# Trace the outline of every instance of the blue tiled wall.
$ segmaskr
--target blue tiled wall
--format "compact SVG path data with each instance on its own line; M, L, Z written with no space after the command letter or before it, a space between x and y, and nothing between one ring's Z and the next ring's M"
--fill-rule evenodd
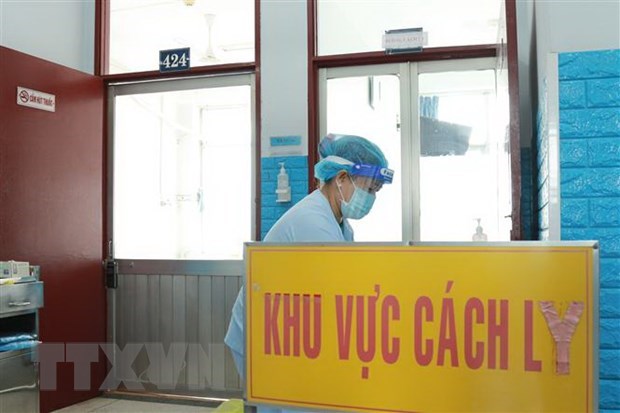
M266 234L275 222L279 218L292 206L308 194L308 160L307 156L285 156L281 157L263 157L261 160L261 240ZM289 177L289 183L291 187L291 202L283 203L276 202L276 198L277 176L280 170L280 162L284 162L287 173Z
M594 239L600 241L600 405L602 412L620 412L620 50L597 51L559 54L559 67L561 211L562 239L567 240Z
M529 240L538 239L537 234L533 234L534 227L533 222L534 205L533 204L533 185L532 162L531 148L521 148L521 219L523 235L523 240Z

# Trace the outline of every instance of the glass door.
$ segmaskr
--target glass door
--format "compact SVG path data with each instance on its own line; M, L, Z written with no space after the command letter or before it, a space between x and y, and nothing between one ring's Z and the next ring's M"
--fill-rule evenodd
M489 66L483 63L464 69L451 62L430 64L418 63L418 84L420 155L419 161L420 175L420 240L425 241L510 241L511 185L508 122L509 111L507 101L503 101L496 91L496 71L492 60L488 60Z
M376 206L368 217L360 221L352 221L357 241L483 241L501 241L510 239L511 221L511 178L508 127L508 102L498 90L495 59L474 59L465 61L426 62L329 69L322 69L320 73L320 117L321 137L328 133L358 134L372 140L384 150L392 168L396 170L394 185L385 186L377 197Z
M384 186L379 193L374 206L369 215L362 220L350 220L357 241L401 241L403 237L403 186L408 182L403 180L402 168L401 117L400 65L381 65L364 67L331 69L321 71L321 126L321 136L331 133L363 136L380 147L388 160L389 167L397 171L392 184Z

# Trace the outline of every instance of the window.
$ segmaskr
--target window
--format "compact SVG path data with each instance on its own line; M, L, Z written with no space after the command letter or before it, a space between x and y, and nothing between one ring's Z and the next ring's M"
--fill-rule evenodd
M381 46L382 35L387 30L422 27L428 34L428 44L424 47L446 47L498 43L498 31L501 19L501 0L410 0L404 1L398 0L367 1L363 0L316 0L317 8L317 48L319 56L376 51L383 50Z
M255 0L109 0L109 50L107 74L115 74L158 70L159 50L190 47L191 67L204 66L232 63L253 62L255 54L254 40Z

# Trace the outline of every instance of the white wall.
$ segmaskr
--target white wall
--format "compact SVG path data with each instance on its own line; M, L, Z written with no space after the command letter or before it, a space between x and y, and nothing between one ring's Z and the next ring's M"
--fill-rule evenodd
M537 95L536 90L536 53L535 36L534 1L516 1L517 27L518 67L519 74L520 120L520 137L521 147L531 147L534 135L534 124L533 119L535 119L534 104Z
M620 49L620 0L582 0L578 1L535 0L536 40L538 70L538 90L542 90L542 84L547 72L546 63L548 53L557 53L579 51L611 49Z
M0 45L53 62L91 74L94 72L94 35L95 9L94 0L64 0L60 1L48 0L0 0Z
M298 155L307 155L308 110L307 27L306 1L261 1L261 82L262 142L261 155L266 156L273 154L269 145L269 136L283 136L298 135L302 137Z

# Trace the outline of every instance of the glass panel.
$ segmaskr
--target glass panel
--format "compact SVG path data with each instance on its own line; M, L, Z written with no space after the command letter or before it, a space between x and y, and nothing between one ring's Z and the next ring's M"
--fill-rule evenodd
M420 163L421 221L421 241L472 241L479 219L484 233L489 241L510 240L511 219L504 217L510 214L510 194L511 182L509 156L508 121L508 109L506 99L498 99L495 89L495 72L491 70L479 71L455 72L424 74L419 75L421 156ZM475 240L483 240L485 236L479 235Z
M421 27L428 33L428 44L424 47L439 47L497 43L498 30L501 6L501 0L385 0L317 0L317 33L318 55L327 55L376 51L382 50L381 43L382 36L386 30Z
M159 54L160 50L190 47L191 67L229 63L254 62L254 0L110 0L109 74L158 70Z
M206 89L120 96L115 99L114 138L114 234L116 258L152 259L242 259L243 242L251 241L252 185L251 86L235 86Z
M393 183L382 188L369 215L360 220L349 220L355 231L355 241L402 241L402 235L401 153L400 142L400 101L399 80L396 75L329 79L327 85L327 129L328 133L346 134L362 136L376 143L383 151L391 168L396 171Z

